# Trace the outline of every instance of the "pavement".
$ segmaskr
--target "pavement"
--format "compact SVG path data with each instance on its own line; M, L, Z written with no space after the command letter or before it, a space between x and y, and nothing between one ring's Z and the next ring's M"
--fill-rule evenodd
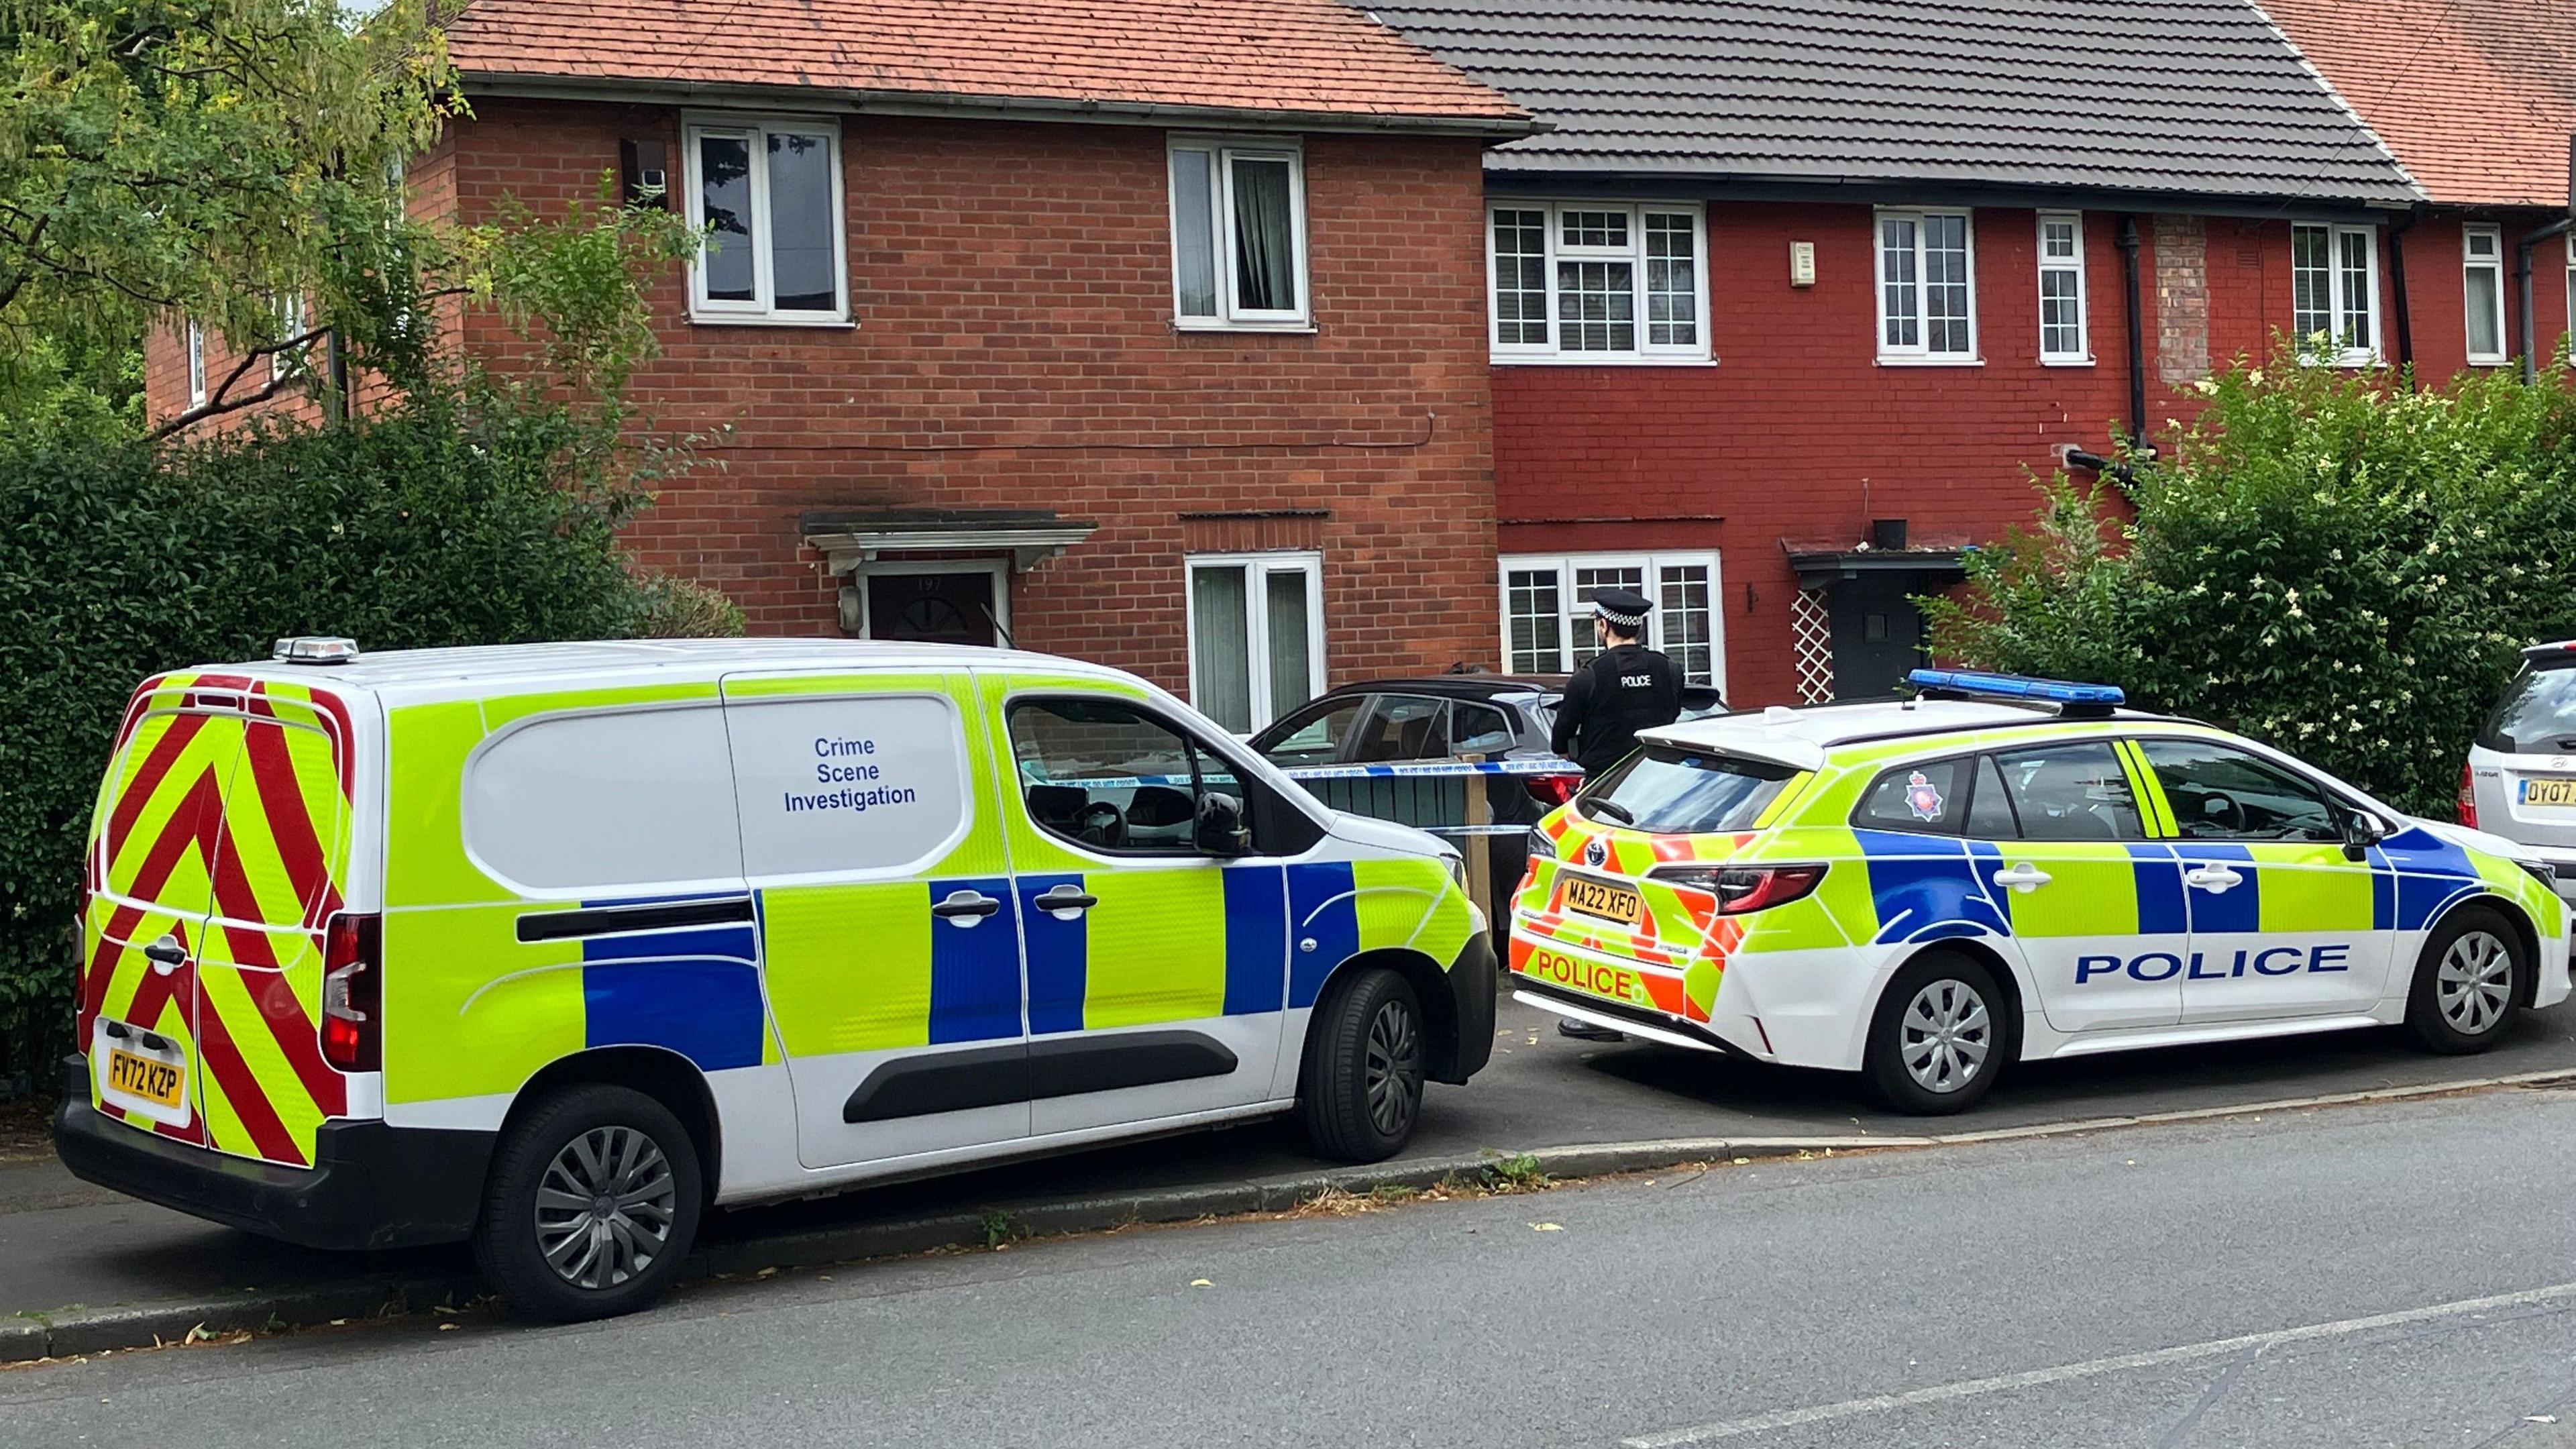
M1905 1118L1874 1106L1854 1076L1774 1068L1645 1044L1600 1045L1558 1038L1549 1017L1505 1000L1493 1064L1466 1087L1431 1087L1417 1139L1403 1156L1371 1168L1327 1174L1284 1123L1179 1137L843 1196L711 1215L695 1270L699 1275L882 1256L1012 1236L1283 1208L1329 1185L1422 1184L1506 1154L1534 1152L1558 1175L1631 1168L1712 1155L1762 1155L1922 1142L1921 1133L2038 1128L2576 1069L2576 1008L2524 1014L2505 1043L2483 1057L2443 1058L2422 1054L2393 1029L2127 1054L2017 1067L1974 1114L1948 1119ZM96 1189L42 1160L0 1165L0 1362L177 1338L195 1325L299 1323L466 1300L476 1285L462 1249L336 1255L282 1245Z
M1550 1190L1055 1240L978 1253L693 1285L639 1318L561 1329L524 1329L493 1313L435 1316L0 1374L0 1443L241 1449L346 1443L353 1426L381 1449L706 1443L989 1446L1627 1446L1995 1446L2567 1446L2576 1441L2576 1220L2565 1188L2576 1091L2525 1088L1993 1142L1965 1151L1873 1153L1627 1176Z

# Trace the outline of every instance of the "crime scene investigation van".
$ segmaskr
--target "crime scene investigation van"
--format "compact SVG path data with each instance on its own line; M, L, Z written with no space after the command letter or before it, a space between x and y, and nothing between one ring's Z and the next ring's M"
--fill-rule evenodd
M470 1239L487 1278L524 1314L567 1321L634 1310L667 1286L708 1207L780 1199L1198 1126L1295 1111L1318 1152L1360 1162L1391 1156L1414 1131L1424 1079L1464 1083L1489 1058L1497 964L1454 852L1416 830L1330 812L1180 701L1123 672L1029 653L844 641L747 640L570 644L360 654L348 640L293 639L269 663L184 670L145 680L128 706L88 834L79 1039L56 1128L61 1158L81 1178L213 1220L315 1247L385 1247Z

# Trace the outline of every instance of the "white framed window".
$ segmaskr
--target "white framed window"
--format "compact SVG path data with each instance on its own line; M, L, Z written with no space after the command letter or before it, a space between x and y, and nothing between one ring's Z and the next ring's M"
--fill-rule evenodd
M2368 365L2378 358L2378 322L2377 229L2373 226L2293 224L2292 235L2293 331L2302 348L2318 358L2348 366Z
M2040 358L2043 363L2088 364L2093 360L2089 349L2083 219L2079 212L2040 212L2037 216L2040 322Z
M1567 674L1598 653L1591 620L1592 602L1599 590L1616 587L1640 591L1657 605L1648 615L1645 643L1672 658L1688 683L1723 687L1724 670L1719 558L1713 551L1644 554L1505 555L1499 562L1502 666L1506 673Z
M687 219L705 231L705 242L690 266L692 317L701 321L817 325L843 324L848 320L845 216L840 128L833 120L772 117L699 116L684 125Z
M2571 232L2564 237L2567 267L2566 287L2569 323L2569 353L2571 362L2576 362L2576 232Z
M1966 210L1881 209L1875 213L1878 268L1879 361L1895 363L1967 364L1978 360L1975 317L1972 215Z
M1506 201L1488 207L1489 334L1494 360L1579 362L1706 361L1711 355L1707 316L1708 280L1705 215L1696 204Z
M279 339L281 343L301 335L306 330L305 303L301 296L289 296L278 301L276 311L279 321ZM269 355L269 374L272 382L284 381L294 369L300 358L301 349L282 347Z
M1196 555L1186 559L1191 703L1223 727L1239 736L1258 729L1323 692L1326 677L1320 553L1283 551L1248 554Z
M208 400L208 380L205 350L205 334L201 323L191 319L185 325L185 348L190 407L203 406Z
M2472 224L2462 227L2467 362L2495 364L2507 361L2503 247L2499 226Z
M1221 140L1175 137L1168 143L1176 325L1185 329L1302 330L1310 325L1306 231L1306 207L1301 150L1294 142Z

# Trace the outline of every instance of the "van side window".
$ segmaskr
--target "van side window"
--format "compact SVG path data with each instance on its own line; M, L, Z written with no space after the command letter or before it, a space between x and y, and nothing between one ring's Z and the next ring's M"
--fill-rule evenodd
M752 876L894 871L933 861L963 833L970 813L960 712L945 695L890 693L729 701L725 710L740 806L744 869Z
M1031 821L1048 833L1092 850L1128 853L1195 855L1198 797L1214 791L1243 799L1242 787L1224 760L1157 716L1128 703L1100 699L1046 698L1014 702L1007 721L1019 785Z
M1867 793L1852 822L1856 828L1955 835L1967 811L1972 761L1964 758L1900 765L1883 773Z
M2109 742L2097 741L2000 753L1993 758L2007 788L2023 839L2034 841L2138 840L2146 838L2127 773Z
M743 871L732 775L723 712L711 703L703 707L620 711L541 718L496 739L473 760L465 785L464 823L467 846L484 865L508 881L533 890L624 890L684 883L740 883Z

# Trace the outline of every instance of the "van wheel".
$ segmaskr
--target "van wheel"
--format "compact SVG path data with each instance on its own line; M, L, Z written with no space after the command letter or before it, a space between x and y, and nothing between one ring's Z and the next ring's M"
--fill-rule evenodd
M1934 952L1916 958L1896 973L1879 1001L1865 1050L1864 1072L1879 1096L1893 1109L1920 1116L1961 1112L1981 1100L2003 1068L2007 1040L2006 1001L1987 969L1973 958L1950 952Z
M2470 904L2451 913L2432 934L2422 950L2410 992L2405 1025L2424 1048L2440 1054L2472 1054L2492 1048L2510 1024L2515 1003L2527 1000L2531 969L2518 933L2494 909Z
M677 1119L657 1100L626 1087L578 1085L543 1100L511 1127L496 1150L482 1216L472 1246L485 1278L519 1314L549 1322L573 1322L614 1316L646 1307L667 1287L693 1241L702 1208L702 1177L693 1144Z
M1357 1163L1381 1161L1404 1148L1417 1124L1424 1083L1423 1015L1412 987L1396 972L1382 967L1364 969L1340 984L1316 1008L1309 1022L1301 1078L1300 1115L1312 1148L1322 1156Z

